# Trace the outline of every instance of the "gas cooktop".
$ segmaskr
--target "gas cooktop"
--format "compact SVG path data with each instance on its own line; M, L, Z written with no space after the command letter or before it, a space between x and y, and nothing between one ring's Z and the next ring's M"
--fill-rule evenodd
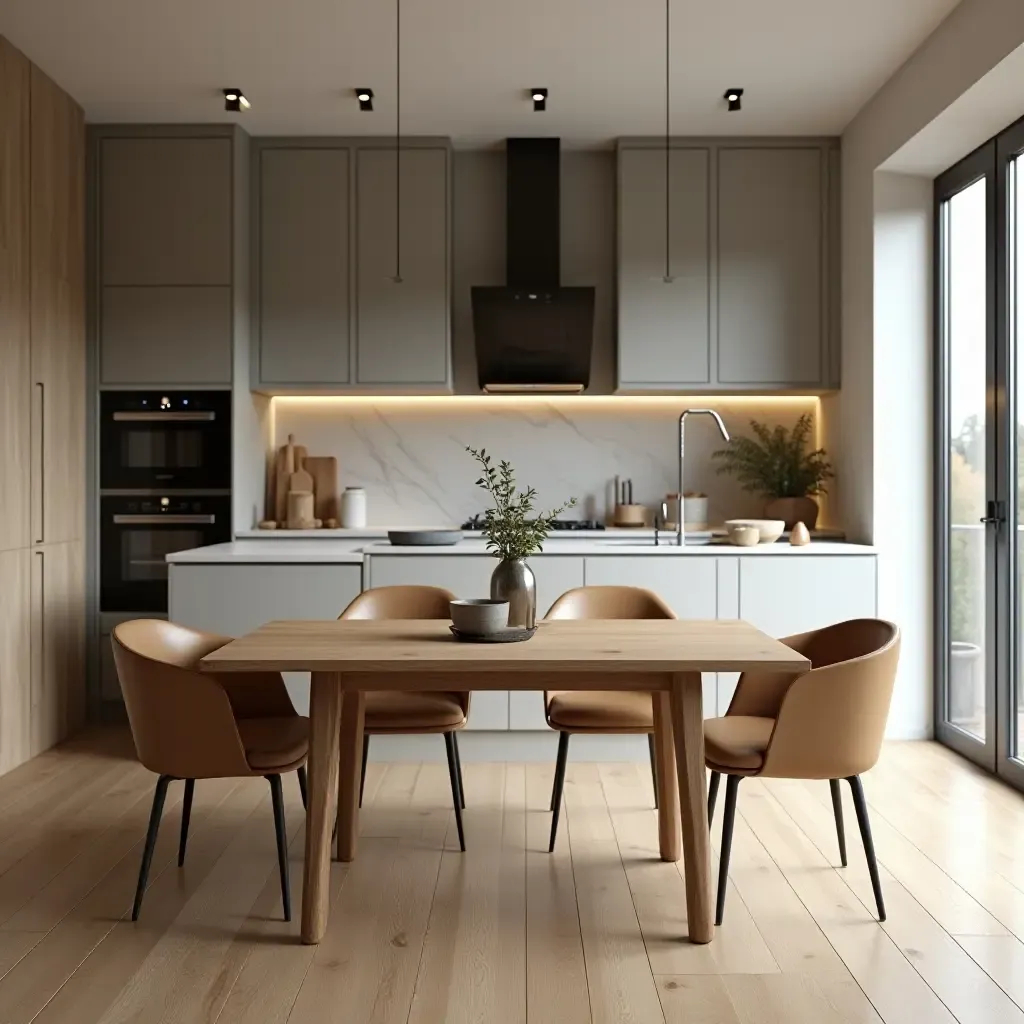
M552 531L602 531L606 529L605 524L592 520L556 519L551 525ZM462 530L480 530L484 528L484 517L480 515L475 515L460 526Z

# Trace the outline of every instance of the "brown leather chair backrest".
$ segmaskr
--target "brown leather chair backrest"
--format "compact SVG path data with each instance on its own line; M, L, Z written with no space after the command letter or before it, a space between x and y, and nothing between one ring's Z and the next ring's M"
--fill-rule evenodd
M629 586L585 586L567 591L554 602L545 617L550 620L587 619L675 619L675 614L658 595L644 588Z
M194 630L162 620L140 619L118 624L112 634L113 654L139 760L150 770L178 778L210 778L252 775L236 725L236 718L294 716L295 712L279 673L208 674L197 671L201 658L229 642L231 638Z
M777 718L760 774L771 777L813 779L842 778L861 774L877 763L891 703L900 650L900 631L893 623L874 619L858 619L837 624L783 641L807 656L813 665L810 671L789 679L773 717ZM747 692L757 690L759 678L752 674L744 675L728 714L749 714Z
M450 619L450 603L456 596L443 588L423 585L396 585L368 589L357 596L340 615L339 619L371 620L406 619L412 620L423 619ZM470 707L471 691L453 691L461 704L464 715L468 716Z
M352 601L340 615L339 619L381 620L396 619L450 619L449 603L456 598L451 592L439 587L416 585L400 585L372 588L363 592Z

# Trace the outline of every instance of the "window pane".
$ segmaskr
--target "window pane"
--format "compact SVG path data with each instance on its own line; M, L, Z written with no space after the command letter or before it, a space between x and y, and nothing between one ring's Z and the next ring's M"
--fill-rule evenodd
M948 502L950 530L948 595L951 650L948 675L947 714L949 721L982 740L985 736L986 701L985 640L985 528L979 521L985 514L986 488L986 196L987 182L982 178L948 200L946 212L946 349L948 362L950 465Z

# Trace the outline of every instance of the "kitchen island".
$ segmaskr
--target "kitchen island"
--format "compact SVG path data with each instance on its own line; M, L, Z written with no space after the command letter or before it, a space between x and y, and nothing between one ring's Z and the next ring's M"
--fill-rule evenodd
M749 548L712 544L678 547L664 542L655 547L652 534L624 537L610 532L605 536L548 540L543 551L530 560L537 579L538 611L541 616L564 591L583 585L633 585L657 591L681 619L744 619L773 636L782 637L846 619L877 614L877 557L872 546L821 540L800 548L783 542ZM370 538L315 539L275 537L245 540L169 554L170 618L185 625L233 636L243 635L274 619L334 619L361 590L376 586L415 584L442 586L461 596L487 596L494 561L481 538L469 538L449 547L398 547ZM546 727L540 693L492 691L475 694L463 747L467 758L545 760L553 756L553 734ZM646 758L648 752L642 737L587 737L573 753L584 759ZM432 737L375 737L371 756L415 760L442 756ZM708 716L725 713L735 687L736 675L723 673L704 677L704 708ZM308 704L308 676L290 673L286 681L297 708L305 714Z

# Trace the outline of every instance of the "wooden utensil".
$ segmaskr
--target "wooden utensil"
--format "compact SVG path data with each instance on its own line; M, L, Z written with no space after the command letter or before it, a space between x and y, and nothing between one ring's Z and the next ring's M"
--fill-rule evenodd
M338 519L338 482L337 461L336 457L314 456L306 456L302 468L312 476L312 488L315 500L315 516L325 521Z
M275 473L273 517L281 526L287 523L288 493L291 488L290 481L292 474L302 467L307 456L306 447L294 444L294 435L288 434L288 443L278 450L275 462Z
M289 484L289 492L314 493L313 482L313 477L305 468L300 468L291 473Z
M311 491L302 492L292 491L287 494L287 529L315 529L314 514L314 498Z

